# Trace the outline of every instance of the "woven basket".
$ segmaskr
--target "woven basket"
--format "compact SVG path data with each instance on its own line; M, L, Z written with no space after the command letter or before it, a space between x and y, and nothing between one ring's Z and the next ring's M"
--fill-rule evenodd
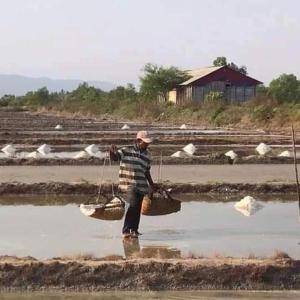
M166 215L169 214L178 212L181 208L181 203L180 201L169 198L167 198L160 196L153 197L153 199L150 199L148 195L145 195L143 199L142 205L142 209L141 211L143 215L152 216Z
M123 218L125 211L125 206L124 201L116 197L112 200L112 201L105 205L83 205L83 204L80 206L81 212L87 216L98 219L105 220L120 220Z

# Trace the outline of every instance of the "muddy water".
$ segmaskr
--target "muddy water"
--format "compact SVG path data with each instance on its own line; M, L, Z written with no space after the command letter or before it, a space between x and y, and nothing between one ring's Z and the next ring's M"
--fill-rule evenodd
M300 293L298 292L256 292L208 291L197 291L193 292L128 292L124 293L120 292L108 292L91 294L69 294L35 293L21 294L13 293L0 295L0 300L28 300L30 299L37 300L94 300L98 299L105 300L120 300L141 299L150 300L159 299L163 300L174 299L188 299L217 300L229 300L233 299L256 300L264 300L271 299L275 300L288 299L299 299Z
M297 202L264 202L264 208L248 218L233 208L234 202L221 203L217 202L190 201L182 203L182 209L179 213L156 217L142 216L140 229L144 234L137 240L122 241L121 234L122 221L101 221L83 216L77 205L73 204L62 206L4 205L0 206L0 255L32 256L38 258L84 255L90 254L100 258L109 255L117 255L129 258L135 256L172 258L170 257L210 256L226 255L244 257L251 255L262 256L271 256L276 249L287 252L291 257L300 259L299 245L300 241Z

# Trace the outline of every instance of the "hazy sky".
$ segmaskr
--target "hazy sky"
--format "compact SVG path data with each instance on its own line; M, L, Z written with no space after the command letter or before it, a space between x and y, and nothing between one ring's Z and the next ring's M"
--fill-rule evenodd
M111 81L116 84L137 83L143 66L147 61L166 66L174 65L184 69L201 67L210 65L215 57L224 56L239 65L246 64L250 75L268 84L271 79L282 73L293 73L300 77L300 1L294 0L142 0L0 0L0 49L1 53L0 66L0 74L18 74L35 77L45 76L57 79L74 79Z

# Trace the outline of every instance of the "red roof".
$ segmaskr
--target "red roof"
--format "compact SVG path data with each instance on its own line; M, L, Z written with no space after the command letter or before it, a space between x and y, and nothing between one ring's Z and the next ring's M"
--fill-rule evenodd
M227 66L222 66L220 67L211 67L192 70L187 71L192 77L188 80L180 84L180 86L195 85L203 85L207 84L212 81L227 81L234 85L240 86L247 85L258 85L263 83L259 81Z

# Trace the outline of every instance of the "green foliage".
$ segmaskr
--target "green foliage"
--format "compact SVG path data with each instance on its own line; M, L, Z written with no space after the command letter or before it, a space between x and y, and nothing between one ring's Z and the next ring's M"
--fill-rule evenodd
M1 97L0 100L0 106L4 107L5 106L12 105L10 104L15 103L16 99L17 98L13 95L5 95Z
M166 68L149 63L144 66L144 76L140 78L141 86L140 90L142 94L149 98L155 98L160 95L167 102L167 93L171 90L177 85L185 81L191 77L186 73L173 66Z
M269 88L262 84L260 86L259 84L256 88L256 95L259 96L267 96L269 93Z
M209 117L209 120L214 123L218 116L218 115L224 111L226 107L223 93L221 92L215 92L211 91L205 96L204 100L204 104L203 106L205 110L206 110Z
M131 102L136 100L138 98L138 94L133 84L127 84L127 87L119 86L115 89L110 91L108 94L108 96L109 98L121 101L125 101L126 100Z
M53 98L46 87L42 87L36 91L30 92L28 92L25 96L21 97L21 102L23 105L34 106L40 106L47 105L52 99Z
M105 94L102 90L91 86L91 87L85 82L81 84L79 84L78 88L71 92L68 97L68 101L75 101L86 102L90 103L91 102L95 102L100 100L102 96L106 95Z
M251 115L253 121L266 122L270 121L273 117L274 116L274 112L272 107L267 105L262 105L255 107L251 114Z
M206 95L204 99L204 103L208 103L217 104L223 102L224 102L224 96L222 92L216 92L212 91L210 92Z
M273 98L281 103L287 102L300 103L300 82L295 75L291 74L283 74L278 77L278 78L271 81L269 88L269 93Z
M247 75L247 67L245 66L239 66L232 62L228 63L227 60L227 58L223 56L219 57L218 57L213 61L213 65L216 66L227 66L245 75Z
M222 56L223 57L218 57L213 61L213 65L217 67L218 66L227 66L227 61L226 57Z

